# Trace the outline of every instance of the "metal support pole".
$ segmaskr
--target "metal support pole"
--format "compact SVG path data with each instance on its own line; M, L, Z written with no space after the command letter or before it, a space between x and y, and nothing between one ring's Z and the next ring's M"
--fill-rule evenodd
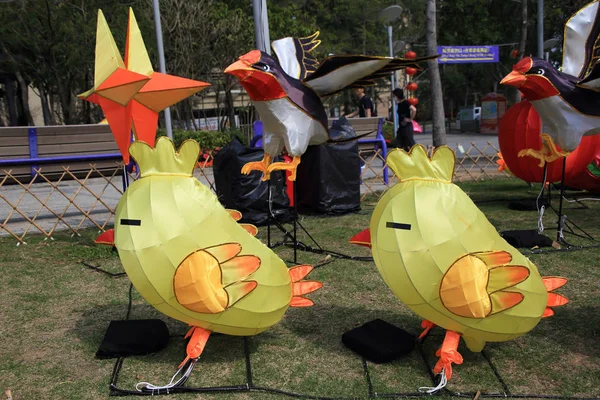
M543 37L544 37L544 0L538 0L537 31L537 47L538 57L542 59L544 58L544 51L543 47L544 41Z
M392 113L394 125L394 130L393 135L394 139L397 135L398 125L397 106L394 95L391 96L392 104ZM388 40L390 57L394 57L393 48L393 41L392 28L391 24L387 26L388 32ZM396 87L395 76L395 72L390 76L391 82L392 93Z
M255 26L255 37L256 41L257 49L267 53L271 55L270 44L270 38L269 31L267 7L266 0L252 0L253 10L253 14Z
M159 67L161 73L166 73L164 50L163 41L162 30L160 16L159 0L153 0L154 17L155 27L157 39L157 48L159 56ZM167 135L172 141L173 138L170 108L166 108L164 111L165 122Z

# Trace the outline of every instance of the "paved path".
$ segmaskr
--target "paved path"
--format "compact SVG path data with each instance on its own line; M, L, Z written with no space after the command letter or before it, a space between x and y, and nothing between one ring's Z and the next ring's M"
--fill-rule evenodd
M8 230L20 236L25 232L30 233L37 233L38 229L30 225L28 219L35 219L36 224L46 232L56 229L69 229L68 225L76 229L95 226L82 212L88 213L98 225L103 226L109 223L112 215L111 210L115 210L121 196L122 178L118 176L112 179L112 185L102 178L96 178L88 179L85 188L75 181L65 181L58 184L58 189L54 188L47 183L36 183L30 186L30 193L26 193L20 185L4 185L0 187L0 236L9 235ZM458 157L474 143L480 149L484 149L488 141L498 149L498 142L497 137L477 134L447 134L447 143L452 149L457 150ZM207 168L205 177L197 169L196 176L204 185L214 181L211 168ZM432 144L432 138L430 133L414 135L417 142L427 146ZM386 186L382 184L372 184L370 189L364 185L360 186L362 194L367 190L384 190ZM376 175L373 172L367 170L364 175L365 180ZM101 202L95 197L101 195ZM489 149L490 156L495 151ZM374 165L378 166L380 162L376 161ZM62 220L55 216L60 215Z

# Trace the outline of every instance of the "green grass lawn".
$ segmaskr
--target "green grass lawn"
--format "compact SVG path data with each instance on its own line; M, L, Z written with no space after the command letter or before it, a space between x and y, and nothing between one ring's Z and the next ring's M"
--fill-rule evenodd
M95 359L95 353L111 320L124 319L127 313L129 282L128 277L112 278L84 267L81 260L117 273L123 271L117 255L107 248L94 245L93 240L98 231L88 230L80 238L58 233L52 241L29 236L28 244L17 247L13 238L0 238L0 390L11 389L14 399L96 399L108 397L110 378L115 361ZM380 277L374 263L338 259L313 271L311 278L323 281L324 288L308 296L316 302L314 307L289 310L283 320L273 328L248 340L254 386L316 396L343 398L369 398L369 392L362 360L341 344L342 333L378 317L415 334L420 333L420 318L397 300ZM559 292L570 299L570 303L557 309L554 317L545 319L531 332L511 342L487 344L485 352L512 393L600 398L600 252L596 249L528 254L543 275L567 276L571 281ZM138 381L166 384L184 356L186 325L155 312L134 290L131 319L160 318L165 320L173 337L165 350L151 356L125 358L118 382L119 388L132 390ZM534 198L540 189L515 180L460 184L499 230L534 229L537 225L536 211L510 211L506 206L514 198ZM213 334L188 383L188 387L233 386L246 384L246 369L243 338ZM301 217L302 223L321 245L330 250L358 256L370 256L368 249L346 243L353 234L367 227L376 198L367 198L360 213L336 217ZM419 352L416 348L410 355L388 364L367 363L373 394L414 393L418 387L432 384ZM484 355L470 352L461 344L464 363L456 367L448 388L456 392L503 393L503 389ZM588 208L567 201L564 208L568 218L596 238L600 238L600 204L593 201L582 201ZM278 399L282 395L254 391L241 393L178 394L162 398L251 399ZM437 327L423 344L423 351L432 366L435 362L434 353L443 340L443 331ZM547 236L555 237L556 215L549 209L544 219ZM324 260L325 255L299 252L299 262L318 264ZM567 241L580 245L593 245L597 242L566 234ZM280 247L275 250L286 261L293 257L291 249ZM280 232L273 230L274 240L281 239ZM261 228L260 237L266 239L265 228ZM306 236L300 235L303 242L311 244Z

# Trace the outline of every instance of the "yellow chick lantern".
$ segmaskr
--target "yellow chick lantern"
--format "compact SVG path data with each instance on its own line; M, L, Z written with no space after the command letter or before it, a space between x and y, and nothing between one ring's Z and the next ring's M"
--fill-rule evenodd
M452 373L451 363L462 364L462 356L456 351L461 335L470 351L480 352L487 342L507 341L524 334L536 326L541 318L554 315L549 306L564 305L568 299L551 291L564 285L567 279L555 277L542 278L533 263L499 236L496 230L466 194L452 182L455 160L454 152L446 146L437 148L430 160L423 145L417 145L408 153L397 149L389 153L386 161L399 178L399 182L383 195L374 210L370 224L370 232L364 231L352 239L352 243L370 245L376 265L384 280L398 298L425 320L422 325L426 329L422 336L436 324L447 331L443 345L436 355L440 357L433 372L442 374L440 385L434 391L444 386Z
M301 296L322 287L319 282L301 280L312 270L311 266L303 265L290 268L270 249L253 236L256 232L256 227L235 222L242 216L239 212L223 208L215 195L192 175L199 153L199 144L192 140L185 141L177 153L169 138L159 137L155 149L143 142L133 142L129 152L139 165L141 177L128 187L117 207L115 218L114 242L125 270L136 289L147 301L162 313L193 326L187 336L191 336L187 349L187 356L180 368L191 358L193 364L200 355L211 332L243 336L256 335L280 321L289 306L303 307L313 305L312 301Z

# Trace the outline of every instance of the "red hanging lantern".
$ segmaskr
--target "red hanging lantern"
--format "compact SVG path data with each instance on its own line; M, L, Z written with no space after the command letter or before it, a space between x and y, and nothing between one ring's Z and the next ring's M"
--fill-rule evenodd
M417 69L416 68L408 67L407 67L405 71L407 75L411 76L417 73Z
M419 102L418 98L414 97L410 97L412 98L408 98L407 100L411 105L416 106Z
M539 167L539 160L529 156L521 157L517 156L520 150L531 148L536 150L542 148L541 131L541 119L529 101L524 100L509 108L500 121L498 139L501 152L507 166L513 174L524 181L541 183L543 179L543 167ZM600 149L600 134L591 136L584 136L579 146L566 158L565 182L577 176L586 170L588 165ZM561 158L548 164L546 182L557 182L561 180L563 159Z
M416 52L412 51L407 51L405 54L405 58L408 59L416 59L417 57Z
M414 82L410 82L407 86L407 90L412 91L413 91L417 90L418 86L418 84Z
M511 58L516 59L518 55L518 51L517 49L513 49L511 52Z

